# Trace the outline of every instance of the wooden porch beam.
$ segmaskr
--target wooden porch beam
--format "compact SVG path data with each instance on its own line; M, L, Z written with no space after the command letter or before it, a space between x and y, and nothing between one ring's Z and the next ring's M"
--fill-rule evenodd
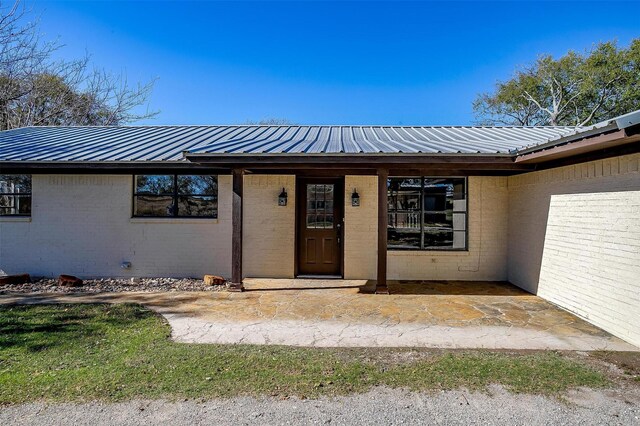
M389 294L387 283L387 243L388 213L387 190L387 182L389 174L388 169L377 169L378 183L378 238L377 261L377 281L375 290L376 294Z
M242 279L242 247L243 231L242 229L243 213L242 209L243 205L243 185L244 169L235 169L231 172L233 177L232 184L232 279L229 287L229 291L244 291Z

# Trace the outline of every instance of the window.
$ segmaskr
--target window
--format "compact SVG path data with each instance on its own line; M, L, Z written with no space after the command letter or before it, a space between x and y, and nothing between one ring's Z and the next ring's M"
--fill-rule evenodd
M334 184L307 184L307 206L306 229L333 229L334 225Z
M31 216L31 204L32 200L31 189L31 175L0 175L0 216Z
M194 217L217 218L217 176L207 175L135 175L134 180L134 192L133 215L137 217Z
M389 216L388 233L388 249L437 250L463 250L467 248L467 235L466 231L467 213L466 178L407 177L405 178L389 178L388 183L388 212Z

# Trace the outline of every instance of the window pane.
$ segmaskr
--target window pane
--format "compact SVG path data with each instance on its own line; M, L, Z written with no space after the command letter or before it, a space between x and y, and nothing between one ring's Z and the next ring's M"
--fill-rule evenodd
M394 192L411 190L415 191L419 191L422 185L421 178L417 177L418 178L390 178L388 184L389 190Z
M134 196L134 216L173 216L173 197L169 196Z
M333 200L334 185L332 184L327 184L329 185L324 185L324 189L325 199L328 200Z
M32 188L31 185L31 175L14 175L0 174L0 193L31 193Z
M464 231L466 228L466 214L464 213L453 213L453 229L457 231Z
M421 179L406 178L393 178L388 181L389 205L389 209L395 211L420 210Z
M464 249L466 246L466 232L464 231L454 231L453 238L453 247L451 248L460 249Z
M8 175L4 174L0 176L0 193L4 195L0 195L0 215L22 215L29 216L31 213L31 175Z
M178 204L177 215L181 217L217 217L217 197L207 196L178 196Z
M138 175L136 178L136 194L172 195L174 191L173 175Z
M334 184L307 184L307 208L306 227L312 229L332 229L334 226L333 210L334 206L333 196L334 188Z
M332 214L328 214L324 216L323 227L326 229L332 229L333 227L334 222L334 218Z
M432 177L410 177L408 178L389 178L388 183L388 201L389 215L388 248L429 249L458 249L466 247L467 208L466 203L466 178Z
M389 226L394 228L403 229L407 229L420 230L420 213L417 212L413 213L395 212L397 213L389 213Z
M0 195L0 215L31 215L31 195Z
M388 248L405 249L420 249L420 242L421 238L419 230L417 232L414 230L408 230L393 228L388 229Z
M420 193L416 191L411 191L409 192L400 193L396 192L392 193L389 199L389 209L393 211L420 211Z
M466 205L464 204L465 196L465 190L464 186L465 180L461 178L425 178L424 196L424 205L425 211L441 211L454 209L454 201L463 201L455 204L455 211L466 211Z
M437 213L429 212L431 213L425 213L424 219L425 227L451 228L453 228L453 214L449 212Z
M317 227L317 216L314 214L308 214L307 216L306 223L306 227L310 229L313 229Z
M424 248L453 248L453 231L446 229L429 228L431 229L425 229L424 242Z
M178 194L197 195L202 195L217 196L217 176L207 175L178 175L177 179L178 185Z

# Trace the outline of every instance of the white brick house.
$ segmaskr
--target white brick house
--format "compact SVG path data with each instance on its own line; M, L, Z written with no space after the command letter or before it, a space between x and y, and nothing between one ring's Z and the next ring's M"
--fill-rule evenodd
M64 272L82 277L195 276L211 273L226 276L240 290L243 277L292 277L305 275L377 280L378 291L384 293L387 280L442 280L507 281L552 302L639 346L640 340L640 111L586 128L317 126L169 126L21 128L0 133L0 268L9 273L29 273L34 276L55 276Z

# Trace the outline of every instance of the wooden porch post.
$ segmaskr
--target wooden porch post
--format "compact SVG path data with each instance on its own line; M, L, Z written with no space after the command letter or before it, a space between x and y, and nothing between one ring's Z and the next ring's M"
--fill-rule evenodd
M378 183L378 244L377 275L376 294L389 294L387 284L387 244L388 212L387 189L387 182L389 173L387 169L377 169Z
M242 279L242 236L243 238L242 227L243 216L242 207L243 185L244 169L233 169L232 198L232 279L229 287L229 291L244 291Z

